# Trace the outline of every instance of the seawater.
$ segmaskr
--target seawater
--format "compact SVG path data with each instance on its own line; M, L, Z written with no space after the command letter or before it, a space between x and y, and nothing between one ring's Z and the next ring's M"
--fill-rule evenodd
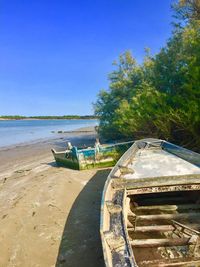
M98 120L8 120L4 121L0 121L0 147L2 147L35 141L42 139L49 138L55 138L59 136L56 132L61 131L69 131L84 127L94 126L98 125ZM51 133L54 131L56 133Z

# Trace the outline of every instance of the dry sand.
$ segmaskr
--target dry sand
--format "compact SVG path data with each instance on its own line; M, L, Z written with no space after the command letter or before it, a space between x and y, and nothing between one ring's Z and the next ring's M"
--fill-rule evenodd
M0 263L0 267L47 267L56 266L83 267L104 266L99 233L99 224L101 195L104 184L110 169L78 171L68 169L56 166L52 155L50 149L53 145L61 148L65 144L66 138L72 140L72 143L77 144L83 143L88 144L94 141L94 133L86 133L85 135L78 133L71 136L62 136L63 139L47 141L29 145L23 145L0 151L0 242L1 246Z

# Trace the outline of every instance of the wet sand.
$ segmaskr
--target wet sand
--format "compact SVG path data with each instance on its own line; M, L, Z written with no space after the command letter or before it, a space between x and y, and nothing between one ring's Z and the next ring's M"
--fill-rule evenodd
M83 132L71 133L63 135L56 140L48 140L33 144L26 145L0 150L0 242L1 246L0 267L20 267L24 266L31 267L71 266L75 267L82 266L104 266L99 233L99 223L101 194L106 178L111 169L78 171L68 169L56 166L50 148L55 147L62 150L68 138L73 144L94 144L95 133L90 131L84 134Z

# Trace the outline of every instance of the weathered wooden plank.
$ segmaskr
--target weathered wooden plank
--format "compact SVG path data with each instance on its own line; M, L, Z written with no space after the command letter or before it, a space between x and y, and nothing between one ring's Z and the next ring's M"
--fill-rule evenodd
M174 226L169 224L170 225L158 225L142 226L137 226L136 228L132 227L132 225L129 227L127 227L128 232L142 232L140 233L149 232L164 232L173 231L175 229ZM186 226L192 228L193 231L200 229L200 225L198 224L189 224Z
M130 244L134 247L140 248L151 247L157 247L174 246L182 246L186 245L193 244L193 241L189 241L192 239L183 237L181 238L172 238L154 239L140 239L130 240Z
M122 175L119 177L123 178L123 182L117 183L119 182L115 181L115 187L120 186L118 187L123 187L127 189L127 195L131 194L131 189L141 189L141 193L143 188L145 194L145 188L149 188L149 190L153 188L153 190L157 190L158 186L159 188L163 187L163 188L167 187L165 191L171 191L174 190L173 187L178 189L174 191L180 191L180 188L186 186L190 187L191 185L195 185L197 186L197 190L199 190L199 188L197 185L200 185L200 174L192 174L188 175L178 175L170 176L150 177L146 178L130 179L132 178L126 179L126 175ZM169 190L169 188L172 188L172 190Z
M194 218L196 219L200 219L200 214L198 213L179 213L175 214L165 214L147 215L137 215L137 222L142 221L149 221L160 220L183 219L190 219L190 220ZM129 215L128 218L131 222L131 220L135 220L135 217L131 215Z
M199 210L200 208L200 204L182 204L178 205L160 205L144 206L140 206L134 207L134 212L137 211L144 211L159 210L163 211L167 210L171 211L180 210Z
M173 225L154 225L150 226L138 226L135 228L131 227L133 228L128 228L128 232L143 232L141 233L148 232L164 232L173 231L175 229Z
M169 185L169 186L173 185L177 185L200 184L200 174L191 174L189 175L181 175L165 176L151 177L145 178L131 179L127 179L125 182L126 188L128 189L135 188L148 187L165 186Z
M189 191L200 191L200 183L198 184L186 184L182 185L162 186L157 187L149 186L148 188L148 186L140 188L132 189L128 189L127 192L127 196L134 195L144 194L157 193L172 192ZM125 188L125 186L120 186L123 188Z
M167 267L180 266L189 267L200 266L200 258L193 258L189 257L191 258L179 258L173 259L159 260L143 261L139 262L139 266L144 267L150 267L148 266L155 267Z

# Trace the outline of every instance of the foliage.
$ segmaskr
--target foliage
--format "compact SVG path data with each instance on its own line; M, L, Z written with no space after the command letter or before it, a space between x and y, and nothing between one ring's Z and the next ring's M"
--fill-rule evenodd
M177 4L176 2L173 6L174 10L176 11L175 15L175 19L176 18L183 21L185 20L187 21L200 20L200 0L179 0Z
M200 151L200 50L200 22L196 17L196 8L194 11L188 3L200 3L197 1L186 1L180 1L176 6L176 13L178 17L183 10L189 19L183 27L175 27L173 34L166 44L157 55L151 56L149 50L146 50L146 55L143 63L139 65L128 50L120 56L118 62L114 62L115 70L109 75L110 85L108 91L103 90L99 93L97 101L95 105L95 112L100 118L100 124L99 131L101 136L108 139L133 139L147 137L155 137L165 139L191 148Z

